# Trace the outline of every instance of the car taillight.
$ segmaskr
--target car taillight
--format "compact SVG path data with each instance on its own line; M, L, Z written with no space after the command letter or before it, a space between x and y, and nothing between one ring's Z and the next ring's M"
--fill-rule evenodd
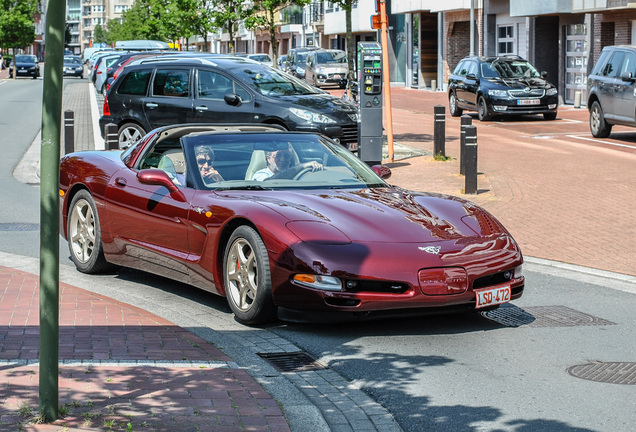
M461 294L467 290L468 282L466 270L460 267L447 267L445 268L439 268L423 269L418 272L418 279L422 293L428 295L438 295Z
M110 112L108 103L108 99L106 95L104 98L103 109L103 115L106 116L110 116Z

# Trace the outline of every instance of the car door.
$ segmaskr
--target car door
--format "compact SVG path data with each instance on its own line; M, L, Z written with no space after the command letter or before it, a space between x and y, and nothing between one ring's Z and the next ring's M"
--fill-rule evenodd
M467 62L467 72L464 81L464 98L466 105L470 108L477 109L477 95L479 87L480 81L480 77L478 71L478 62L470 60L472 61Z
M458 64L453 72L449 81L450 87L454 89L455 93L456 99L460 107L465 107L465 82L464 84L465 76L467 71L466 67L467 61L463 60Z
M126 167L118 171L109 181L105 194L105 209L109 232L116 247L121 253L121 264L140 268L140 263L148 270L186 282L188 275L186 260L189 252L188 233L188 218L190 211L190 203L195 192L193 188L178 186L178 191L171 193L166 187L141 183L138 177L139 169ZM152 151L147 153L138 167L142 168L161 168L162 153Z
M144 99L143 110L145 117L151 128L155 128L180 123L185 123L192 117L193 105L193 95L191 81L191 77L192 73L191 68L177 67L179 68L161 67L157 67L154 72L148 96Z
M625 52L621 50L617 50L613 54L599 75L599 80L597 85L599 98L604 115L607 119L614 120L617 116L617 111L616 96L620 81L620 72Z
M254 98L249 91L230 76L217 70L211 69L198 68L196 72L196 90L194 100L194 108L189 118L189 122L202 123L249 123L258 122L254 115ZM229 103L224 99L229 95L235 101ZM235 96L240 97L238 101Z
M622 65L620 69L618 78L614 84L614 105L616 121L626 124L636 124L635 114L636 102L636 94L635 96L636 86L635 82L636 76L636 55L631 51L625 53Z

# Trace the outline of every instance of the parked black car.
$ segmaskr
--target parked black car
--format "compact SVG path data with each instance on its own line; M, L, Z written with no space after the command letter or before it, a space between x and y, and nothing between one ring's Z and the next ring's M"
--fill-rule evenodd
M557 88L546 80L547 72L540 73L527 61L518 56L486 57L469 56L460 61L450 77L448 85L449 109L452 116L460 116L464 110L470 110L477 111L479 120L484 121L496 116L530 114L543 114L545 120L554 120L557 115L558 101Z
M13 69L15 63L16 71L16 76L32 76L34 80L40 76L40 71L38 59L35 55L16 55L11 62L9 66L9 76L13 78Z
M84 66L80 56L70 55L64 55L63 72L63 76L73 76L83 78L84 72Z
M183 56L146 58L136 60L127 65L113 82L104 99L104 114L100 119L100 127L103 134L105 125L113 123L117 124L120 147L126 147L140 139L145 133L157 127L180 123L259 123L280 125L288 130L316 132L334 138L351 150L356 149L358 140L357 125L357 109L355 105L310 86L306 83L285 73L253 61L234 56L215 56L211 55L196 58Z
M603 138L609 136L614 124L636 127L636 46L605 46L587 81L587 106L590 114L589 121L591 133L594 137Z

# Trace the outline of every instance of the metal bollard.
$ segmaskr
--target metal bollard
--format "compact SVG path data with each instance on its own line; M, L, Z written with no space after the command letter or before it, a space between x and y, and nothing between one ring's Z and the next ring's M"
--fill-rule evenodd
M581 108L581 101L582 95L581 91L575 91L574 104L574 108Z
M107 150L114 150L119 149L118 133L117 129L117 125L113 123L110 123L105 126L105 134L104 132L105 140L105 146Z
M432 91L436 91L437 89L437 81L435 80L431 80L431 89Z
M465 160L465 146L466 142L465 141L466 127L472 125L472 117L468 115L462 115L460 118L460 175L465 175L465 166L464 168Z
M64 151L66 155L75 151L74 146L74 112L71 110L65 110L64 113Z
M465 194L477 194L477 177L478 173L477 164L478 160L477 131L475 126L471 125L466 127L465 140L466 141L465 148Z
M434 156L440 156L445 157L445 106L441 105L436 105L434 108Z

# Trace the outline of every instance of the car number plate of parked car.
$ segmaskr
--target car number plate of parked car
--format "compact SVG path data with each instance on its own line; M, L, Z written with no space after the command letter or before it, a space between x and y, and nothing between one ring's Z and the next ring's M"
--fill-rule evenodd
M511 294L511 290L510 285L501 285L497 287L479 290L474 290L476 297L476 309L481 308L488 306L506 303L510 301Z
M540 100L538 99L521 99L523 100L518 100L517 103L519 105L538 105L540 104Z

